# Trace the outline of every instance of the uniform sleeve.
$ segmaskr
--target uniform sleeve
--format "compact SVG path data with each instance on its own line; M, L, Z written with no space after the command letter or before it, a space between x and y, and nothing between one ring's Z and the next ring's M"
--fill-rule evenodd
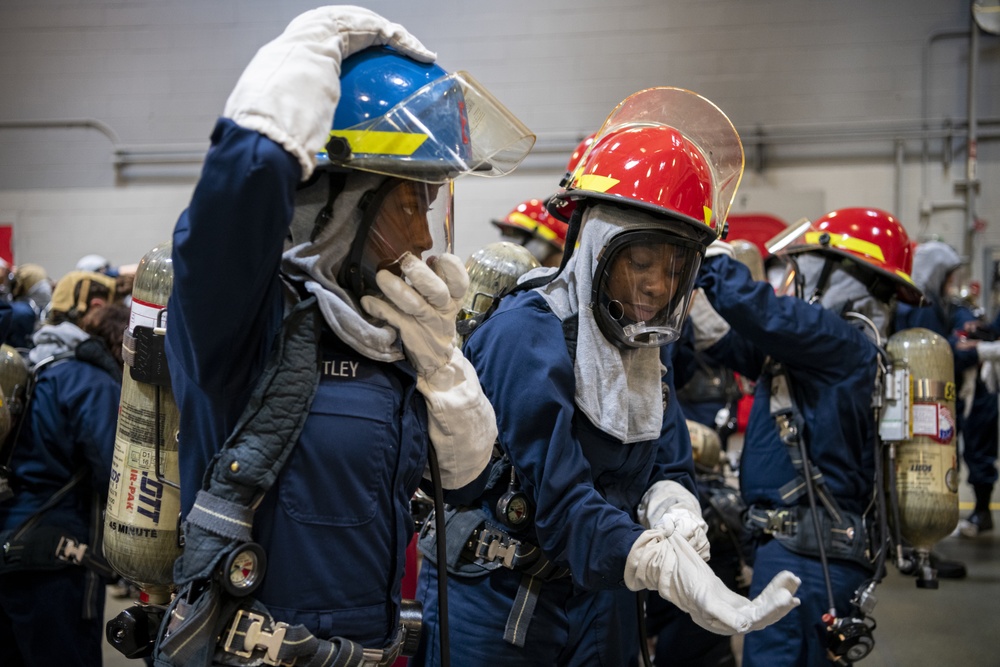
M202 173L188 209L181 216L173 232L173 288L168 311L168 340L182 367L170 372L181 371L206 392L219 393L251 384L261 365L281 312L279 272L281 254L290 223L300 168L295 158L270 139L223 119L217 123Z
M745 341L730 340L729 345L743 346L745 357L750 346L771 357L807 373L814 373L829 378L851 375L853 368L843 354L851 349L866 350L873 347L863 333L845 324L841 317L816 305L811 305L796 297L776 296L768 283L754 280L746 266L726 256L715 256L706 261L699 275L698 282L712 306ZM742 373L747 370L733 351L724 355L718 344L712 348L713 355L727 356L724 364Z
M478 372L484 391L496 410L501 446L510 457L526 492L536 502L535 527L540 547L552 559L570 568L575 584L591 590L623 585L625 562L631 547L643 530L628 514L610 505L593 486L591 468L574 433L574 375L559 319L539 308L523 307L497 312L469 338L465 351Z
M660 438L657 443L657 456L649 482L650 486L659 481L667 480L676 481L697 496L697 491L690 437L683 412L676 396L673 362L676 358L669 348L664 348L661 352L661 360L668 369L664 382L667 386L667 398Z
M301 169L296 159L277 144L262 135L223 119L217 123L203 169L188 209L183 212L174 229L172 250L173 284L168 306L166 346L175 399L181 414L181 444L179 458L183 512L187 512L203 482L205 471L239 418L265 362L281 322L283 305L279 273L281 254L294 207L294 193Z

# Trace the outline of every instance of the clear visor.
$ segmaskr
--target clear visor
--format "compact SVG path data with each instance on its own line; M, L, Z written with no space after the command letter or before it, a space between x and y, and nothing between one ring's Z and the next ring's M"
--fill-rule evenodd
M776 295L802 297L801 282L797 264L791 256L777 256L767 269L767 280L772 287Z
M645 126L667 126L675 128L700 149L712 168L715 191L712 216L719 221L725 220L742 176L744 165L744 154L741 140L735 128L725 113L709 100L689 90L672 87L656 87L637 92L624 100L612 111L577 165L578 170L585 162L585 158L592 148L600 144L603 137L621 128ZM723 229L720 221L717 229Z
M977 295L973 294L969 269L966 265L962 265L952 271L947 277L943 286L943 293L949 299L954 300L974 302Z
M535 135L485 88L467 72L459 71L429 83L379 117L347 129L331 131L330 137L344 139L350 151L343 156L320 154L320 161L344 167L433 183L442 183L466 174L485 176L502 176L514 170L534 145Z
M666 345L678 337L687 312L695 280L701 261L700 245L659 231L631 231L616 236L603 251L594 280L594 315L603 334L612 342L623 347L654 347Z
M766 242L765 246L771 255L775 255L785 249L802 243L806 233L812 226L811 221L807 218L802 218L786 228Z
M407 251L426 262L443 253L451 252L453 241L453 188L451 183L438 185L415 181L393 181L381 199L372 203L376 208L361 251L360 268L364 277L365 293L375 290L374 275L381 270L388 270L396 275L401 275L400 261Z

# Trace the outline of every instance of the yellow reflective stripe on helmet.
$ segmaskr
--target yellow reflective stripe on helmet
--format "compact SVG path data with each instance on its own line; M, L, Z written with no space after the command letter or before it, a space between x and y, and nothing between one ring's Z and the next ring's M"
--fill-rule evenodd
M704 221L706 225L711 227L712 213L712 209L708 207L703 206Z
M805 243L810 245L814 244L821 245L820 238L823 234L827 234L830 239L830 245L835 248L853 251L873 258L881 262L885 262L884 256L880 247L874 243L860 239L839 234L827 232L818 232L814 231L805 233Z
M896 269L894 272L907 283L911 285L915 286L915 284L911 277L903 271Z
M407 156L412 155L428 138L427 134L358 130L331 130L329 137L339 136L347 140L352 153L363 154L377 154Z
M540 224L529 216L518 211L515 211L508 216L508 222L532 232L546 240L551 241L556 238L555 232L545 226Z
M582 174L577 178L575 187L595 192L604 193L619 183L620 180L609 177L602 176L594 174Z

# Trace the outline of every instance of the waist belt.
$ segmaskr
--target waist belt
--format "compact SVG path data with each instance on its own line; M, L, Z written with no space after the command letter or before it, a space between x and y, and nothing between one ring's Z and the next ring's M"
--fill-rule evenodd
M522 572L527 575L546 581L569 576L569 568L559 567L543 556L539 547L515 538L494 526L485 525L472 532L461 556L471 561L490 563L497 561L504 567Z
M480 577L502 567L522 573L520 584L505 627L504 640L516 646L523 647L542 583L569 576L569 569L557 566L542 554L538 546L512 536L504 530L491 524L491 519L484 510L448 508L445 513L447 556L446 570L461 577ZM436 535L433 518L429 518L425 523L418 543L426 559L431 563L436 563Z
M763 534L771 536L792 552L813 557L819 557L819 546L812 513L807 506L799 506L776 508L765 508L750 506L745 515L745 523L756 536ZM829 557L855 562L871 570L873 566L864 519L861 515L844 511L840 511L840 521L835 521L825 508L818 508L819 534L823 536L823 544Z
M223 635L214 659L217 663L225 665L261 665L290 666L298 664L362 667L387 667L403 654L408 632L404 625L399 628L391 645L383 649L364 648L353 642L336 638L330 641L317 639L302 626L291 626L285 623L274 621L269 614L249 609L239 608ZM297 663L297 658L303 656L300 647L306 644L312 644L316 647L307 663Z
M82 566L105 578L112 579L118 576L103 559L94 555L87 545L66 534L62 528L54 526L37 526L24 532L18 531L19 536L12 535L0 537L2 544L2 554L0 554L0 574L27 571L43 571L60 569L68 565L77 565Z
M472 533L463 554L467 558L471 556L477 562L498 562L506 568L522 572L521 581L505 626L504 641L521 648L525 645L528 629L536 606L542 583L569 576L570 572L568 568L557 566L543 555L539 547L515 538L496 527L485 525Z

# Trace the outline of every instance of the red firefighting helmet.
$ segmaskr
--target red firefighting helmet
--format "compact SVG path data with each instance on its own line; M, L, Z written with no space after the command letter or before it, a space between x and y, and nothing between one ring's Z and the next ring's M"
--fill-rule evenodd
M787 223L775 216L768 214L742 213L740 214L730 214L727 219L728 227L727 240L732 241L741 239L752 242L760 252L761 257L766 260L771 255L765 243L787 228Z
M492 220L493 224L506 234L517 235L521 233L527 236L541 239L549 243L559 252L563 251L568 225L564 222L553 218L546 209L545 201L537 199L529 199L519 204L513 209L501 220Z
M804 232L780 252L791 254L814 251L852 260L873 278L879 281L887 281L896 288L898 298L906 303L917 304L921 301L921 292L911 278L913 254L913 248L905 228L894 216L880 209L860 207L838 209L826 214L804 228Z
M723 224L742 174L744 161L741 141L729 118L710 101L688 90L664 87L643 90L627 98L611 113L567 183L566 189L552 196L549 210L560 218L569 219L578 205L601 201L638 208L670 221L671 230L706 246L721 235Z

